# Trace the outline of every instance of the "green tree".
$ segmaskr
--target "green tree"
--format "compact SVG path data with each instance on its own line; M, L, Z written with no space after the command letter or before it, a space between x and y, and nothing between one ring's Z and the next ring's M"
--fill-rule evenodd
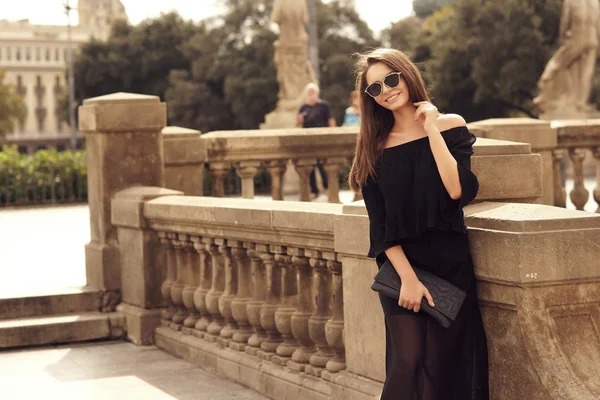
M2 142L5 135L14 131L16 121L23 121L26 116L26 108L22 98L18 95L10 85L4 83L4 78L5 74L3 70L0 70L0 142Z
M455 0L413 0L413 9L417 17L422 19L427 17L431 15L438 10L447 5L451 4Z

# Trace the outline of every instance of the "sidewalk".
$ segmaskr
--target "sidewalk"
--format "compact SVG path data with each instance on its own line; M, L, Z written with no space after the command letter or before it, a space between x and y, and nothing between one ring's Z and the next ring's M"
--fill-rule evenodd
M104 400L249 400L269 400L256 392L207 372L189 362L175 358L155 347L138 347L130 343L122 342L106 342L102 343L62 346L58 347L4 352L0 353L0 385L3 399L25 400L44 399L81 400L93 399Z

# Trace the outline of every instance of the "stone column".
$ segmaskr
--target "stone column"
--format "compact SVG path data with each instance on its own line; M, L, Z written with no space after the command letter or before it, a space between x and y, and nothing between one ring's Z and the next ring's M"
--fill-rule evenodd
M209 168L209 174L211 178L212 186L212 197L224 197L225 193L224 183L224 179L229 169L230 165L227 163L210 163Z
M177 309L176 313L172 319L171 329L180 330L184 321L188 317L188 312L183 299L183 292L186 282L187 275L186 264L186 247L187 235L179 235L176 233L169 234L169 235L175 250L177 268L176 269L177 273L176 280L171 288L171 297Z
M129 340L137 344L152 344L154 329L160 325L161 308L168 304L169 308L163 308L165 321L170 321L173 315L173 304L170 297L170 289L175 279L174 266L169 265L169 256L173 252L165 231L158 234L149 228L143 214L143 206L146 201L168 195L179 195L183 193L157 187L134 187L120 191L115 195L111 204L111 222L116 230L120 250L119 252L121 283L121 302L116 309L125 316L128 328L127 333Z
M231 306L232 301L235 299L237 291L238 280L237 267L232 259L229 244L225 239L216 239L215 241L219 246L219 251L224 261L224 291L218 301L219 309L221 315L225 321L225 325L220 333L220 338L227 340L220 343L227 348L228 345L228 340L230 340L237 329L237 325L233 317Z
M316 310L309 320L309 329L310 337L316 345L318 351L310 357L310 365L306 366L305 371L310 374L320 377L323 370L329 360L333 357L333 353L327 342L325 330L326 323L332 317L332 290L330 273L327 268L327 262L324 257L331 258L321 252L322 251L310 250L310 263L315 272L316 300Z
M225 280L224 261L219 248L216 244L215 239L209 238L203 238L203 242L209 246L208 249L210 255L212 268L212 279L211 288L206 296L207 311L212 315L212 320L207 329L207 333L204 337L210 341L215 341L219 337L220 333L224 326L224 320L219 309L219 299L223 293L225 285Z
M185 244L186 278L186 284L182 292L183 302L188 311L188 315L183 323L182 332L186 334L191 334L201 315L195 307L194 296L199 284L200 275L199 268L199 258L197 253L193 247L193 244L190 237L186 235L187 236Z
M263 264L260 253L256 249L256 244L249 242L245 242L244 245L248 252L251 260L253 295L247 306L247 311L248 319L255 333L248 339L248 345L245 349L247 354L256 355L258 350L266 337L265 333L260 322L260 318L261 310L267 295L267 291L265 265Z
M311 357L316 351L314 343L310 337L309 328L309 320L314 311L314 296L313 271L310 265L308 258L304 256L304 249L288 248L288 254L292 255L292 262L298 272L299 291L298 308L293 314L291 320L291 326L292 332L301 347L296 349L292 355L292 359L286 364L289 368L303 373L307 364L308 365Z
M573 163L574 177L574 187L570 194L570 198L571 200L578 210L583 210L589 198L589 191L585 188L584 183L583 164L586 154L584 149L572 148L569 151L569 157Z
M339 177L342 165L345 163L345 158L341 157L339 158L328 158L325 163L324 168L327 173L328 181L328 187L327 191L329 203L340 203L339 194L340 188L339 181Z
M554 200L553 205L559 207L566 208L566 191L562 181L561 170L561 163L564 158L565 154L564 149L558 149L553 151L553 170Z
M283 343L278 346L276 350L278 357L274 357L272 361L280 365L286 365L293 353L299 348L297 340L293 337L291 317L297 309L298 303L298 275L292 263L292 257L286 254L287 250L284 246L271 246L272 251L276 253L275 255L276 267L281 270L282 278L282 300L281 305L277 310L275 314L275 324L283 339Z
M301 160L294 160L295 169L299 176L300 200L306 202L310 201L310 187L309 180L310 174L315 166L317 161L316 159L303 159Z
M165 301L168 305L168 307L164 309L161 314L161 326L168 326L176 310L171 298L171 288L176 278L176 269L174 258L174 250L170 240L167 238L167 232L158 232L161 244L165 251L165 268L167 269L166 278L161 286L161 293Z
M232 315L239 328L233 335L233 340L228 346L239 351L244 351L250 338L254 332L249 322L247 310L247 307L252 297L252 272L249 258L246 250L242 242L228 240L228 243L231 248L231 255L233 264L237 267L238 273L238 286L237 294L231 305Z
M333 351L334 357L327 362L326 367L327 371L334 373L344 370L346 367L344 341L343 337L344 325L343 283L342 278L342 264L336 260L327 260L327 266L333 277L333 314L331 319L326 323L325 330L327 342Z
M268 171L271 177L272 195L272 199L279 201L284 199L283 192L283 177L286 171L286 162L283 160L273 160L265 163L266 168Z
M159 97L126 93L117 93L85 100L79 111L79 128L86 136L88 179L88 200L90 215L91 242L85 248L87 282L89 286L117 294L121 286L120 264L118 250L117 233L111 222L111 199L119 191L133 185L164 187L163 147L161 130L166 124L166 104L160 102Z
M262 351L260 351L256 354L263 359L270 359L275 352L280 343L283 341L275 323L275 313L281 302L281 269L275 266L275 258L268 245L257 244L256 249L260 254L260 256L265 265L267 289L265 302L262 306L260 316L260 322L262 327L266 333L266 337L261 346Z
M198 287L194 293L194 304L200 314L200 318L195 325L195 330L192 332L194 336L203 337L203 333L206 332L211 320L211 316L207 308L206 296L211 287L212 281L212 269L210 259L209 249L211 245L204 243L200 237L192 236L192 240L195 249L198 253L199 259L199 268L200 278Z
M236 167L236 172L242 181L242 198L249 199L253 199L255 194L254 187L254 179L258 172L261 163L257 161L244 161L237 164Z
M596 186L594 189L593 193L594 199L598 205L598 209L597 207L596 213L600 213L600 147L597 147L591 150L596 163Z

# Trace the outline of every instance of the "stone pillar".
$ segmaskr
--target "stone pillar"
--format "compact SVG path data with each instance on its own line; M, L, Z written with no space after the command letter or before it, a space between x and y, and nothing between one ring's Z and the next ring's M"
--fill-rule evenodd
M284 199L283 192L283 177L286 171L286 162L282 160L274 160L272 161L268 161L265 165L271 177L272 195L272 199L279 201Z
M265 265L267 290L265 302L262 306L260 316L260 322L262 327L266 333L266 337L261 346L262 351L258 351L257 355L264 359L270 359L275 352L280 343L283 341L275 323L275 313L281 302L281 269L275 266L275 258L268 245L257 244L256 249L260 254L261 259Z
M301 347L296 349L287 365L291 369L301 372L304 372L306 365L309 365L310 357L317 351L314 343L310 337L309 326L309 320L314 311L314 296L313 271L310 265L308 258L304 256L304 249L288 248L288 254L292 255L292 262L297 270L299 286L299 290L298 309L292 314L291 323L292 332Z
M225 280L224 261L220 251L219 247L216 243L215 239L209 238L203 238L203 242L207 245L211 260L212 270L212 281L211 288L206 296L207 311L212 315L212 320L207 329L207 333L204 337L210 341L215 341L219 337L220 333L224 326L224 320L219 309L219 299L223 293L225 285Z
M135 185L164 187L163 147L161 131L166 124L166 104L160 102L159 97L126 93L117 93L85 100L79 111L79 128L86 136L88 179L88 199L90 215L91 241L85 248L87 285L100 289L117 293L121 286L120 264L118 251L117 234L111 222L111 199L119 191Z
M169 246L163 247L168 241L165 232L157 233L149 229L143 214L143 204L149 200L168 195L181 195L181 192L155 187L134 187L117 192L111 204L111 222L115 228L118 240L118 244L123 251L119 251L121 291L121 303L116 309L126 317L128 339L137 344L153 344L153 330L160 324L161 308L165 305L171 306L165 310L165 319L170 320L173 314L173 305L169 292L174 280L174 266L169 265L168 255L174 250Z
M333 353L327 342L325 326L327 322L332 316L332 290L330 273L327 268L327 261L324 257L331 258L319 251L311 251L310 252L310 263L315 273L316 281L315 285L316 293L316 310L311 317L309 321L309 329L310 337L316 345L318 351L310 357L310 365L306 366L305 371L310 374L320 377L321 373L326 366L327 362L333 357Z
M196 308L194 300L194 296L199 284L200 277L199 264L199 256L193 247L193 243L188 235L185 248L186 250L186 284L182 292L183 302L188 311L188 315L183 323L182 332L186 334L192 334L196 324L200 318L200 314Z
M284 246L270 246L275 253L276 267L280 269L282 276L282 300L281 305L275 313L275 322L277 329L282 336L283 342L277 347L276 352L278 356L273 358L273 362L282 365L286 365L293 353L299 348L297 340L293 337L291 317L297 309L298 303L298 275L292 263L292 257L286 254L287 250Z
M242 181L242 198L249 199L253 199L255 194L254 187L254 179L258 172L261 163L257 161L244 161L239 163L236 167L236 172Z
M584 181L583 164L586 154L584 149L574 148L570 148L568 152L573 165L574 173L574 187L570 194L570 198L571 200L578 210L583 210L589 198L589 192L584 185Z
M183 299L183 291L186 284L187 274L186 263L187 241L188 235L174 233L169 235L175 249L176 267L177 275L176 280L171 288L171 297L175 305L177 310L172 319L172 323L170 327L175 330L181 330L184 321L188 316L188 311Z
M566 191L562 181L561 172L561 163L564 159L565 153L565 149L557 149L553 151L553 174L554 196L554 200L553 205L559 207L566 208Z
M345 158L341 157L342 158L328 158L325 163L324 168L327 174L328 180L328 190L327 188L328 202L331 203L340 203L339 194L340 188L339 181L339 177L342 165L345 163Z
M294 160L294 164L296 172L298 173L299 179L300 197L300 201L304 201L306 202L310 201L310 187L309 180L310 174L316 164L317 159L304 159L300 160Z
M224 179L229 169L230 165L227 163L211 163L209 166L209 174L211 178L212 186L212 197L224 197L225 193L224 183Z
M225 325L220 333L220 338L225 339L226 341L230 340L237 329L237 325L233 317L231 305L236 296L238 282L237 265L234 265L234 260L232 260L229 242L224 239L216 239L215 241L219 246L219 250L223 260L224 260L224 290L218 301L219 309L221 315L225 321ZM228 346L228 342L222 341L222 345L226 347Z
M342 264L336 260L327 260L327 266L332 275L333 293L333 314L331 319L326 323L325 330L327 342L333 351L334 355L332 359L327 362L326 367L327 371L334 373L344 370L346 368L345 355L345 351L343 335L344 327L344 314L342 270Z
M250 325L247 311L247 307L252 297L252 272L250 262L247 251L244 247L244 243L236 241L227 241L231 248L231 253L232 261L238 272L238 286L237 294L231 305L232 314L239 328L233 335L233 342L230 342L229 347L239 351L244 351L254 331Z
M198 253L199 257L199 271L200 275L198 288L194 293L194 304L200 314L200 318L195 325L195 331L192 332L195 336L202 337L211 321L211 316L207 309L206 296L211 287L212 281L212 269L210 261L210 255L208 249L210 245L203 243L202 238L194 236L191 237L195 249Z
M167 236L167 232L158 232L161 244L165 252L165 258L164 263L167 270L166 274L166 278L161 286L161 291L163 298L168 305L168 307L163 310L161 314L162 324L164 326L169 326L170 322L176 311L171 298L171 288L176 278L176 269L174 258L174 250L172 245Z
M256 355L258 350L265 339L266 335L260 321L261 310L267 295L267 291L265 265L262 262L261 255L256 249L256 244L249 242L245 242L244 245L248 250L248 254L251 260L253 295L247 306L247 313L249 322L254 330L254 334L248 339L248 345L245 349L247 354Z

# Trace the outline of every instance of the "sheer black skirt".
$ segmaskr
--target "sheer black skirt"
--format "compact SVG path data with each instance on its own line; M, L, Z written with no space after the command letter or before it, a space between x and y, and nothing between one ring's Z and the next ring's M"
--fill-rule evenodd
M477 304L475 279L466 235L449 234L434 232L422 238L404 242L403 248L411 264L425 268L467 291L467 298L457 318L450 328L444 328L432 318L422 312L415 313L398 306L397 300L381 295L380 299L385 317L386 333L386 377L381 400L489 400L487 342L479 308ZM451 245L453 254L444 257L446 245ZM435 266L428 265L427 261L434 261ZM432 244L438 252L432 253Z

